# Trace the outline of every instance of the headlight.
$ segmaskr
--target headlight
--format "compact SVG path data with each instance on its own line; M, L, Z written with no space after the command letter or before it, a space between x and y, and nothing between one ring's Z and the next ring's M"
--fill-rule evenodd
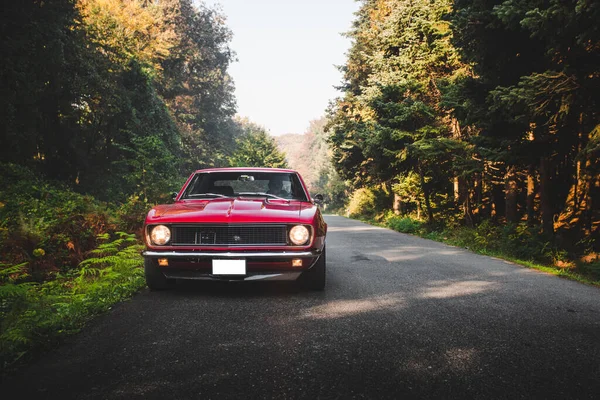
M171 235L170 229L166 226L162 225L158 225L153 227L150 234L151 242L157 245L163 245L169 242Z
M310 235L309 230L304 226L300 225L296 225L291 229L289 233L289 237L292 243L296 245L302 245L306 243L309 239Z

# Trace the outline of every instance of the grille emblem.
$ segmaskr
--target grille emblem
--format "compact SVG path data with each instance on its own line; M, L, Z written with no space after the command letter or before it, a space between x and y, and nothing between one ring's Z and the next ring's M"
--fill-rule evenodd
M241 236L237 235L234 235L233 238L233 240L237 243L241 242L242 239Z
M195 243L198 244L215 244L216 242L216 233L212 232L205 232L199 231L201 232L196 232L196 236Z

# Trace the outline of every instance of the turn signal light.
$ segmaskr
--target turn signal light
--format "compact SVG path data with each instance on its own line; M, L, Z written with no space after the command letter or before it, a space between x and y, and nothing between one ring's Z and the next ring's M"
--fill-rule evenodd
M302 267L303 264L302 259L292 259L292 267Z
M164 267L168 266L168 259L166 258L162 258L158 259L158 265L162 267Z

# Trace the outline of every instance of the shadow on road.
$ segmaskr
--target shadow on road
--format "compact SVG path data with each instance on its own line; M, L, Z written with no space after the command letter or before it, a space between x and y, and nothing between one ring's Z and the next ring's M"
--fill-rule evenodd
M30 368L12 383L25 395L82 399L181 398L458 398L594 398L600 391L600 290L551 277L467 251L335 217L328 217L330 228L328 240L328 282L325 292L309 292L292 283L272 282L180 282L172 292L144 292L90 325L82 334ZM36 376L36 382L24 378Z

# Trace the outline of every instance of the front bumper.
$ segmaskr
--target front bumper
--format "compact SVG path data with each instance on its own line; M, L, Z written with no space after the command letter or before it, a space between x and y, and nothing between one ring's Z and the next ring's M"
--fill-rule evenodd
M190 252L168 251L145 251L141 254L146 257L159 258L207 258L238 259L242 258L246 259L261 258L281 259L288 258L317 257L321 254L322 250L316 250L312 251L306 251L296 252L292 251L264 252Z
M238 281L276 280L281 281L292 281L297 279L303 271L311 268L322 254L321 248L308 251L240 251L236 252L228 251L158 251L148 250L141 252L143 256L156 262L157 259L168 259L168 266L160 267L161 272L169 279L203 280ZM242 276L216 275L212 274L212 259L246 259L247 267L246 274ZM302 267L292 267L292 259L302 259Z

